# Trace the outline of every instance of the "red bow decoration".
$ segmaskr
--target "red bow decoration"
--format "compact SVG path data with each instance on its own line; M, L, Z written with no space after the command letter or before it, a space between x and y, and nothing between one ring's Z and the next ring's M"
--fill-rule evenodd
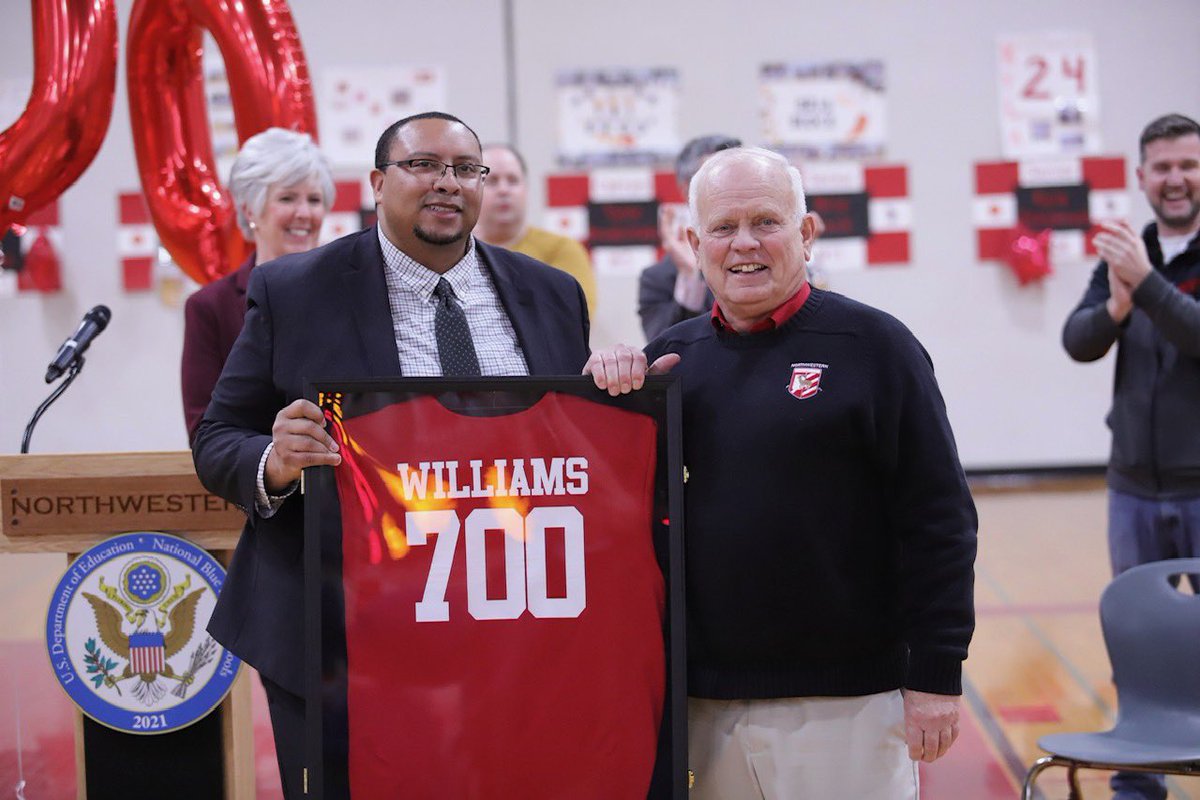
M1049 252L1051 229L1044 229L1040 231L1034 231L1022 224L1018 224L1013 230L1011 239L1005 259L1017 278L1021 286L1040 280L1053 272L1049 260Z

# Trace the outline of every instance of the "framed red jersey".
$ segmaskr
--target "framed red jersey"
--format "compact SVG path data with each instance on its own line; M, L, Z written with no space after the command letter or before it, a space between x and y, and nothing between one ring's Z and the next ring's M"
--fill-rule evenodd
M685 668L682 551L682 483L677 382L664 377L648 380L645 390L615 399L595 389L590 378L401 379L378 381L314 381L310 388L344 459L338 467L309 469L304 479L305 529L308 785L333 798L685 798L687 793Z

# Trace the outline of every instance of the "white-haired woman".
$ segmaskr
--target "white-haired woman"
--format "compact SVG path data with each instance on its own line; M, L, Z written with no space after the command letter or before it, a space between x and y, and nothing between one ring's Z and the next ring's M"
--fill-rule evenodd
M246 239L254 244L254 252L240 268L194 293L185 304L185 328L181 368L182 398L190 443L195 434L227 358L244 322L248 276L256 264L264 263L282 255L309 250L317 244L323 219L334 200L334 185L329 165L309 135L272 127L247 139L236 157L231 170L229 188L236 209L238 225Z

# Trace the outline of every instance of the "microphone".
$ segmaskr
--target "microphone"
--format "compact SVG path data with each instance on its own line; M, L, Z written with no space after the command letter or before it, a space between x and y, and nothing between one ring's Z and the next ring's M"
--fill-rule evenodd
M80 359L91 343L106 327L111 317L111 310L106 305L97 305L85 314L78 328L60 347L55 357L49 365L45 377L45 382L50 383L59 377L76 361Z

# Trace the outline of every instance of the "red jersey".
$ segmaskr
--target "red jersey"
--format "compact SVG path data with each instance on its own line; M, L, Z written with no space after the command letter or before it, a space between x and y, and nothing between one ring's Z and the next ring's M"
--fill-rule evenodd
M481 417L456 414L427 396L349 419L333 418L344 461L336 471L342 511L348 669L349 778L353 798L604 798L645 798L655 758L665 690L664 583L650 538L657 430L652 419L566 394L548 393L531 408L502 416Z

